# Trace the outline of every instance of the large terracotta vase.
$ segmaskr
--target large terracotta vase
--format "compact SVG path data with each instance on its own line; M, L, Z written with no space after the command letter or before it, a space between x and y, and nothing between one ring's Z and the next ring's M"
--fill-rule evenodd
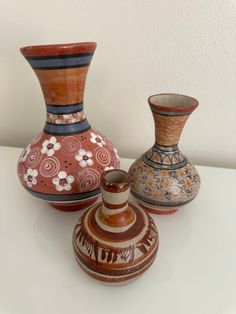
M175 212L180 206L185 204L194 199L198 192L200 185L200 178L196 169L193 165L181 152L178 147L179 139L183 128L188 118L198 105L198 101L194 98L183 95L175 94L158 94L150 97L148 101L154 118L155 126L155 145L145 153L132 164L129 171L131 179L131 193L136 197L138 201L144 208L153 213L162 214L169 214Z
M100 193L100 177L104 170L120 167L116 150L108 138L91 127L84 114L84 90L87 73L96 47L96 42L69 44L22 47L21 52L32 67L40 82L46 104L47 116L43 131L37 136L32 141L23 151L18 163L18 175L23 186L33 195L48 202L57 209L69 211L85 208L94 203Z
M74 253L77 261L81 268L90 276L104 284L118 285L122 285L126 284L142 275L151 265L155 259L159 243L157 230L153 220L142 208L132 203L128 202L130 187L127 172L120 170L105 171L102 177L102 192L103 202L92 206L80 219L76 225L73 234L73 241Z

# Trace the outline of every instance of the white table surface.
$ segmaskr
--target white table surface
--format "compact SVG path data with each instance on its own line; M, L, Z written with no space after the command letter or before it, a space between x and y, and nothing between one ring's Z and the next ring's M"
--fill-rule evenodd
M160 235L160 246L156 260L148 272L132 284L122 287L109 287L102 285L91 279L78 267L73 256L71 241L72 230L81 212L67 213L57 211L41 201L34 198L21 187L16 174L16 165L21 149L0 147L0 171L1 175L0 186L1 195L0 210L0 313L35 314L55 313L104 314L147 313L170 314L203 314L220 313L231 314L236 313L236 206L235 202L236 188L236 170L208 167L197 167L201 176L202 184L199 196L183 209L172 215L166 216L154 216ZM132 160L122 159L122 168L127 169Z

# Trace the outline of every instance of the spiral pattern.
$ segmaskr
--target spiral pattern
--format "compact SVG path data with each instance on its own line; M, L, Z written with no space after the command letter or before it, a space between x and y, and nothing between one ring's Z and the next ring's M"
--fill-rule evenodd
M106 148L102 147L104 148L100 148L96 149L95 154L97 160L99 164L101 164L103 166L108 166L111 161L111 155L109 151Z
M86 169L79 174L78 186L79 192L86 192L91 191L99 187L100 181L100 177L99 172L93 169Z
M62 152L66 154L73 154L75 153L81 148L81 144L80 143L75 137L71 136L67 136L62 140L61 145Z
M29 167L33 167L37 166L40 162L42 158L41 152L41 148L37 147L33 148L32 148L26 159L26 163Z
M59 172L60 168L60 164L57 158L53 157L48 157L43 160L40 165L39 170L40 174L45 177L52 177L56 175Z

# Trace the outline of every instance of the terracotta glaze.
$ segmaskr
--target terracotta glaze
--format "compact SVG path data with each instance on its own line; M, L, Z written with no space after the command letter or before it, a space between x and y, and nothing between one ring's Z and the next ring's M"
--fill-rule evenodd
M180 206L185 204L194 199L199 191L200 183L200 178L195 167L181 152L178 147L179 140L184 126L190 114L195 110L198 105L198 101L194 98L183 95L175 94L160 94L149 97L148 101L154 118L155 128L155 145L145 153L132 164L129 171L131 182L131 192L143 207L150 212L158 214L170 214L175 212Z
M104 170L115 168L119 168L119 162L117 151L109 139L91 127L84 114L84 93L86 78L90 63L96 48L96 43L95 42L80 43L56 45L31 46L22 48L21 52L32 67L39 80L45 100L47 113L45 126L42 132L32 140L30 144L24 149L18 163L18 175L23 186L33 195L48 202L57 209L68 211L78 210L93 205L100 193L100 177Z
M130 189L128 174L124 171L120 170L109 170L103 173L101 182L102 190L102 202L91 207L80 219L74 228L73 237L73 247L76 260L80 266L88 275L104 284L117 285L124 285L137 278L143 274L151 265L155 259L159 244L158 233L153 220L142 208L128 201Z

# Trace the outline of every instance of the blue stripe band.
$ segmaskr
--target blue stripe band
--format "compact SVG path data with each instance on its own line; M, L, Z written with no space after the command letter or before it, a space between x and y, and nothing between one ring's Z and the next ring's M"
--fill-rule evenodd
M44 129L45 132L49 134L60 135L68 135L81 133L86 131L90 129L90 126L87 120L86 119L84 120L76 123L68 124L53 124L46 122Z
M79 55L75 56L68 56L65 58L64 56L58 57L50 57L46 58L46 57L39 59L41 58L27 58L27 59L31 66L35 69L58 69L71 68L87 66L89 65L92 59L93 55Z
M70 201L83 200L96 195L100 194L100 188L89 192L74 194L66 195L48 194L40 193L26 188L28 192L29 192L36 197L47 201L60 201L58 202Z
M48 113L57 114L66 114L78 112L83 110L83 102L79 103L71 105L51 105L47 104L46 107Z

